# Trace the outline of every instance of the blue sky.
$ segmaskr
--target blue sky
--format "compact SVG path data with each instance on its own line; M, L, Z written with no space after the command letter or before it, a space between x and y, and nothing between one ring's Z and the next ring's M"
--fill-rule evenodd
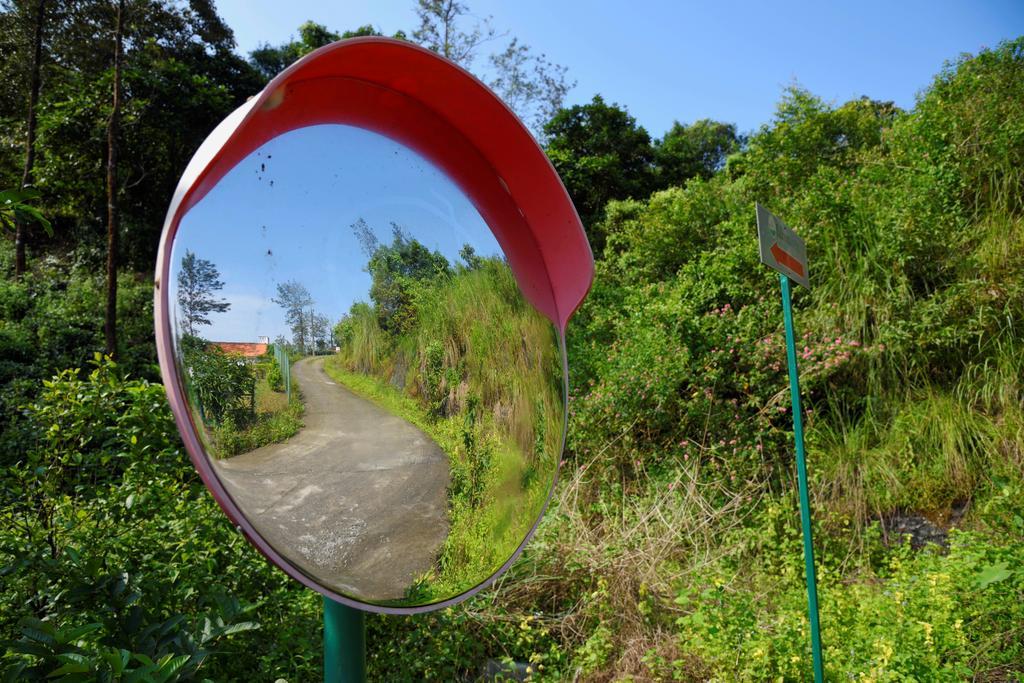
M770 120L782 89L795 82L828 101L839 103L863 95L911 107L917 94L941 68L944 62L1024 33L1024 0L952 1L948 0L763 2L655 0L629 3L569 0L463 0L478 17L492 16L494 24L566 67L577 84L569 96L570 103L587 102L597 93L626 107L653 136L659 136L676 120L687 122L707 117L734 123L749 131ZM308 18L340 31L370 23L387 33L415 27L414 0L217 0L220 14L234 30L241 54L264 42L280 44L296 34L297 27Z
M912 108L916 93L927 86L946 61L1024 33L1024 0L901 2L693 2L650 1L637 3L465 0L476 17L492 16L494 27L516 37L566 67L576 83L568 102L587 102L596 93L625 106L652 135L659 136L676 120L687 122L706 117L735 123L745 132L769 121L783 88L794 82L836 104L863 94ZM401 222L411 234L454 261L459 247L468 241L482 254L498 253L497 244L475 210L448 179L412 152L371 133L343 127L319 127L291 133L270 143L239 166L186 217L175 246L175 264L187 248L218 265L232 311L214 316L214 325L201 331L210 340L254 341L260 335L288 334L281 309L271 302L278 282L296 278L311 290L318 310L335 322L355 300L365 299L371 281L363 269L365 259L349 226L359 216L366 218L382 241L390 241L390 220ZM338 32L370 23L386 33L415 28L414 0L355 0L332 2L308 0L217 0L218 10L234 31L242 55L265 41L275 45L293 38L299 25L310 18Z
M291 337L281 307L272 302L278 283L294 279L306 286L315 301L314 309L336 323L355 301L367 301L371 278L364 268L367 260L351 227L360 217L366 221L382 244L392 242L391 221L398 223L408 234L455 263L462 245L469 242L481 256L500 255L500 248L478 212L449 178L413 151L378 134L349 126L325 125L300 129L273 139L237 165L182 220L172 254L171 300L176 301L177 268L187 249L215 264L225 285L217 295L232 304L230 311L209 315L212 324L196 331L209 340L255 342L262 335Z

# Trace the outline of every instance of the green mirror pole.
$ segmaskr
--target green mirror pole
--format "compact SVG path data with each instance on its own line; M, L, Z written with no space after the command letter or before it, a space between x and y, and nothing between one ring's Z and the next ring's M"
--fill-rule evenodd
M823 670L817 597L816 574L814 559L809 498L807 482L800 393L797 371L797 364L789 278L785 274L780 274L784 315L789 376L792 402L797 469L808 597L808 609L810 622L814 673L816 683L823 683Z
M323 600L324 620L324 683L366 683L365 661L365 616L363 612L334 601L326 597Z

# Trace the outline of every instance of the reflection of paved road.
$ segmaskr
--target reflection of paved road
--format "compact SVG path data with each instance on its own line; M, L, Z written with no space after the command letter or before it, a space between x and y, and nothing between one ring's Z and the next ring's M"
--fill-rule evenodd
M304 428L290 440L214 463L220 479L262 536L302 570L343 593L372 601L400 599L414 578L430 568L447 533L446 495L449 473L447 457L435 443L413 425L356 396L332 381L323 371L323 358L301 360L292 367L293 378L301 389L305 406Z

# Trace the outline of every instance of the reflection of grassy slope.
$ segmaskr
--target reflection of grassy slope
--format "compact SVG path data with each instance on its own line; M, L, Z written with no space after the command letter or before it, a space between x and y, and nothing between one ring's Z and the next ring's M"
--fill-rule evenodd
M413 324L401 334L389 335L380 330L373 309L356 307L353 311L351 340L324 365L332 377L425 430L450 456L452 482L449 491L450 532L439 559L437 574L423 578L413 589L408 600L420 604L466 590L496 570L510 556L540 512L561 446L562 407L560 358L552 325L522 300L511 273L502 262L488 260L477 270L466 270L416 288Z
M530 457L557 452L561 445L561 418L562 408L560 359L552 325L523 301L508 266L488 259L480 269L460 272L442 281L419 286L415 292L416 317L410 329L392 339L379 328L372 307L356 307L353 313L353 339L342 347L340 356L346 369L382 377L435 413L447 415L464 413L471 398L479 400L485 410L493 413L499 431L515 440Z

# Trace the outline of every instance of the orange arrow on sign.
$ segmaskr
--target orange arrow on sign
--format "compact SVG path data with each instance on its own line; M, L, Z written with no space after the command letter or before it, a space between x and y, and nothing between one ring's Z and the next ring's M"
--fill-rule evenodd
M776 242L769 248L776 261L788 268L801 277L805 277L805 272L802 263L790 254L781 248Z

